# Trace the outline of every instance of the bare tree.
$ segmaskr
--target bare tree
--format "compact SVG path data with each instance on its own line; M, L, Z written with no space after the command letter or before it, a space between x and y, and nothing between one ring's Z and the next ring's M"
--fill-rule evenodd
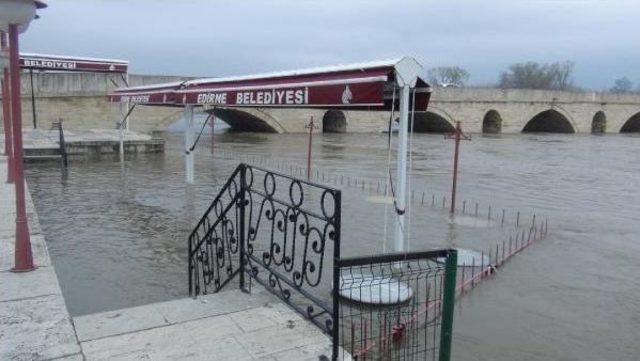
M615 80L614 85L610 90L610 92L615 93L628 93L632 92L633 86L633 84L631 80L625 76L623 77Z
M500 77L500 88L522 88L537 89L560 90L568 90L574 88L572 78L572 74L574 66L574 62L567 62L546 64L542 64L534 62L512 64L507 71L502 73Z
M428 71L428 78L431 84L437 86L448 86L463 87L468 80L470 75L468 71L460 67L456 66L445 66L433 68Z
M553 88L559 90L568 90L574 88L573 84L572 75L575 64L574 62L567 61L562 63L555 63L548 65L549 69L548 70L551 74L553 81Z

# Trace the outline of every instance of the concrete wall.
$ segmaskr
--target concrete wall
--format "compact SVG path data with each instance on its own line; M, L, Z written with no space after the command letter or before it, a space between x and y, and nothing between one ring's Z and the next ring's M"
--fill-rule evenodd
M114 88L116 83L120 87L125 83L120 75L81 73L34 73L34 90L36 98L36 114L39 128L50 128L51 122L60 118L64 119L66 129L75 130L83 130L99 128L114 128L116 123L122 119L123 115L119 104L109 103L106 98L106 94ZM149 133L155 130L161 130L181 117L182 112L180 108L155 107L137 107L131 117L131 130ZM30 77L28 72L23 72L22 77L22 93L23 127L33 127ZM129 75L129 84L133 86L186 80L190 78L177 76L133 75Z
M573 131L580 133L590 133L595 114L602 111L606 120L605 132L617 133L632 116L640 111L640 96L590 92L569 92L534 90L508 90L477 88L435 88L428 114L416 115L416 127L425 130L445 127L432 125L437 118L451 125L460 120L467 132L482 132L483 119L488 112L493 110L500 116L502 133L520 133L537 114L552 109L569 122ZM124 82L118 75L71 73L34 73L34 86L40 127L49 127L52 121L60 117L66 121L66 129L112 128L122 117L119 105L108 103L105 95L115 87L113 82L121 86ZM288 110L264 108L256 108L222 113L220 117L239 129L266 129L277 132L307 132L305 127L313 115L318 132L322 131L322 120L327 111L315 109L304 109ZM132 116L132 130L144 132L162 130L181 117L181 108L151 107L138 106ZM347 132L380 132L388 128L389 112L344 111ZM24 73L22 80L23 108L23 122L25 127L32 127L29 73ZM130 85L150 84L183 80L188 78L175 76L130 75ZM250 126L243 126L249 122L256 122Z

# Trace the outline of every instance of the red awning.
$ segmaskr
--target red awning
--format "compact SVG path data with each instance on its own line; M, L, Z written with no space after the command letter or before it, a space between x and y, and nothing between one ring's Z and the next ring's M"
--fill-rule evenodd
M166 95L171 86L175 86L173 92L174 98L164 97L165 105L186 105L232 107L282 107L300 108L309 107L377 110L390 108L396 86L399 67L420 66L412 58L325 67L245 76L190 80L184 83L176 83L157 88L144 87L130 88L120 88L110 95L110 101L125 101L113 96L131 93L140 94L144 93L146 97L139 97L134 103L156 105L160 103L151 101L159 99L158 88ZM426 110L431 88L419 77L415 84L416 94L416 110Z
M67 56L51 55L28 53L20 53L20 65L22 69L46 70L53 71L88 72L117 73L127 73L128 69L128 61L120 60L91 58Z
M109 102L117 102L141 104L146 105L175 105L175 90L179 88L184 82L175 82L171 83L167 83L143 86L120 88L109 94Z

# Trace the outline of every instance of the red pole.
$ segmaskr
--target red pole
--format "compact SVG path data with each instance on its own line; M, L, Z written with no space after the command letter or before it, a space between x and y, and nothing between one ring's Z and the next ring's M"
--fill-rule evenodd
M23 170L23 153L20 84L19 47L19 33L17 24L10 24L9 29L10 71L11 89L12 94L11 101L13 127L14 149L14 164L16 211L15 260L15 264L11 272L26 272L35 269L33 262L28 225L26 216L25 193L25 182Z
M458 164L459 152L459 146L462 132L460 123L458 120L456 123L456 127L454 135L455 143L454 159L453 178L451 196L451 201L450 214L454 215L455 211L456 194L457 180Z
M4 152L7 157L7 183L12 183L14 179L13 174L13 148L11 119L10 98L10 88L9 69L7 67L2 69L3 74L2 85L2 96L3 118L5 148ZM5 32L0 32L0 45L3 52L7 50L7 41Z
M310 122L307 127L309 128L308 152L307 161L307 180L310 180L311 172L311 160L312 148L313 130L314 128L313 117L311 117Z

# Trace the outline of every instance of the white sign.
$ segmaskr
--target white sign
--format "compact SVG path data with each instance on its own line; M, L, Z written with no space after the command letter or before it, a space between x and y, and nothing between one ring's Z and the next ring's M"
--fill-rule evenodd
M227 91L217 92L199 93L195 100L197 104L232 105L246 106L257 105L303 105L309 103L309 90L306 88L279 89L259 90L237 91Z
M122 96L121 98L121 102L132 103L148 103L150 99L150 95L136 95L132 96Z
M24 66L27 67L41 68L58 69L66 69L71 70L76 69L76 62L72 61L45 60L33 59L24 59Z

